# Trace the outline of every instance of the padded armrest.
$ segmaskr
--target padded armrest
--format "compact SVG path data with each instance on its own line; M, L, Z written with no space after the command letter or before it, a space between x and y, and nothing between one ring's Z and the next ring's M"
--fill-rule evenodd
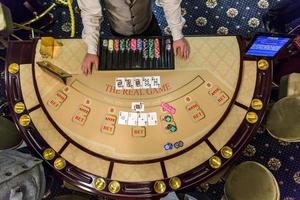
M0 3L0 33L1 35L5 35L10 33L12 32L13 24L10 10L5 5Z
M289 74L282 77L280 81L279 96L280 99L287 96L300 96L300 73L291 73L293 74Z

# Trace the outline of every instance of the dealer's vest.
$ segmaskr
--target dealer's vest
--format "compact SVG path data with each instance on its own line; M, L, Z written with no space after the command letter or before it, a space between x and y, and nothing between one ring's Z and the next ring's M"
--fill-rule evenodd
M152 13L151 0L104 0L106 9L112 29L116 32L120 34L128 36L142 33L146 29L147 29L151 21L152 17Z

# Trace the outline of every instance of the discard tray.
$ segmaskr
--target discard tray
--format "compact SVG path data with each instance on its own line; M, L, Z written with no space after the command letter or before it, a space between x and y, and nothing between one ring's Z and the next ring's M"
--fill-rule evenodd
M101 71L108 70L168 70L175 69L174 55L173 50L173 42L171 37L159 36L161 37L102 37L100 40L100 65L99 67Z

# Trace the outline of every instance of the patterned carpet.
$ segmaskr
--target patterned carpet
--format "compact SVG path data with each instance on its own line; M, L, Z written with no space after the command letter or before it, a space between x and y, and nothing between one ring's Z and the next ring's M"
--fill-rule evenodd
M182 5L182 13L187 22L184 28L184 35L191 35L218 34L233 34L250 35L256 32L264 30L261 21L261 17L267 10L267 9L275 4L278 0L234 0L230 1L224 0L211 0L207 1L201 0L183 0ZM279 183L281 194L281 199L286 200L300 200L300 144L281 142L276 140L269 136L262 127L257 135L246 148L240 159L236 161L236 164L249 160L259 162L268 168L274 175ZM54 19L54 23L46 30L49 34L59 38L68 38L70 33L70 22L67 8L63 6L57 6L52 12ZM221 182L214 185L210 185L206 183L201 184L197 189L206 192L213 200L217 200L221 199L224 183ZM166 23L163 14L162 9L153 4L154 12L162 29L167 33ZM75 1L74 3L76 18L76 37L80 37L82 28L79 15L80 11ZM5 101L4 84L4 76L1 72L0 85L0 103ZM105 20L102 25L101 33L105 35L110 35L109 23ZM49 6L54 0L43 0L45 7ZM0 72L2 71L4 62L0 61ZM299 23L299 20L292 23L291 27ZM0 51L0 56L4 56L4 51Z

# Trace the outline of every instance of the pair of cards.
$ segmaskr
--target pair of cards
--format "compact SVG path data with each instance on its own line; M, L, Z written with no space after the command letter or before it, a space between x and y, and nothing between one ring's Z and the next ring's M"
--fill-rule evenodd
M67 98L67 95L61 91L58 91L55 95L55 96L48 100L47 104L55 110L58 110L62 104Z
M156 88L160 88L160 76L150 76L148 77L120 77L116 78L115 84L115 88L118 90L127 89L143 89Z
M156 112L144 113L128 112L124 112L122 111L119 113L118 124L122 125L137 126L152 126L157 125L158 120L157 119L157 114Z
M82 104L81 104L75 114L72 118L72 120L73 122L78 124L82 126L84 125L90 112L90 108Z

